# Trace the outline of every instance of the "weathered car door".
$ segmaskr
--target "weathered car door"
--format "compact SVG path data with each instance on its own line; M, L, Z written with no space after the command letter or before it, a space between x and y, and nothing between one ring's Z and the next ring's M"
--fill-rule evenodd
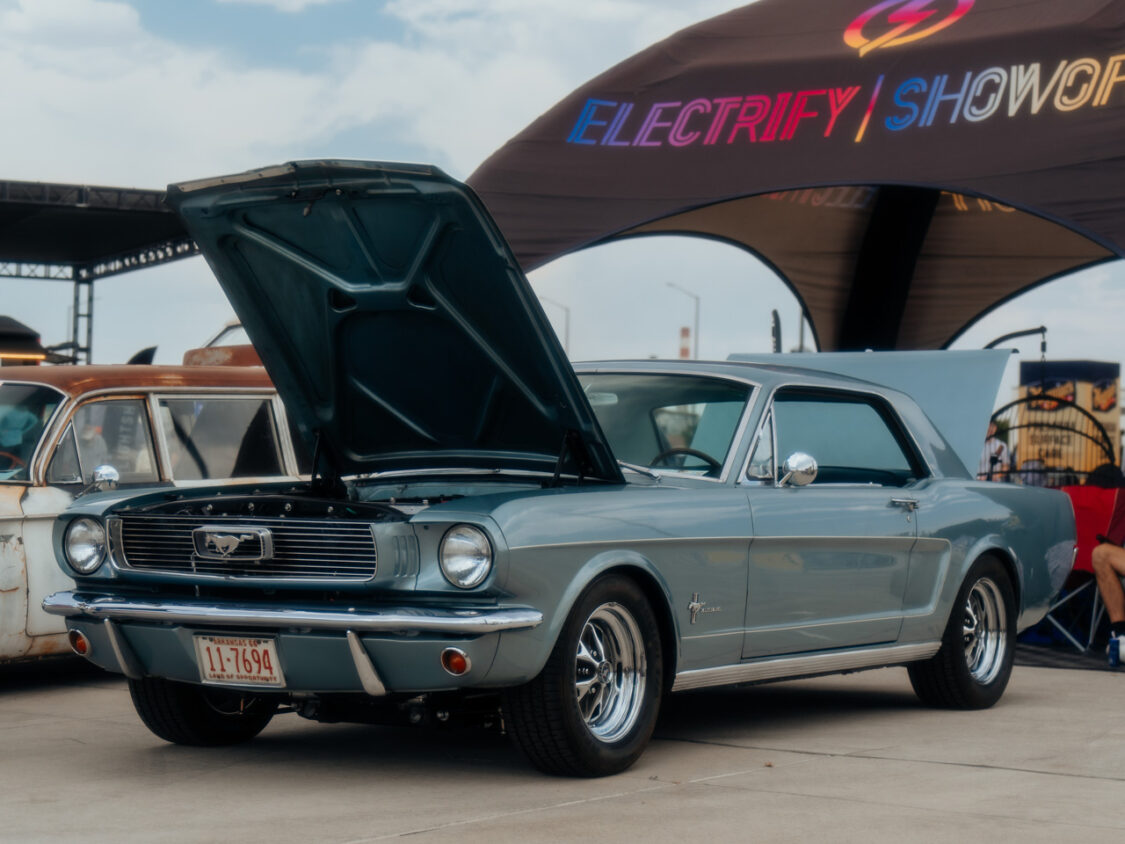
M13 379L0 382L0 661L37 653L25 629L29 613L36 611L29 607L27 580L32 563L27 542L25 515L34 492L35 459L46 429L66 397L62 392L46 385ZM61 620L51 622L53 628L62 628ZM34 499L29 506L34 509Z
M23 499L23 536L27 559L27 580L28 602L26 632L32 638L66 632L61 618L46 614L41 607L43 599L49 594L72 587L72 583L55 563L52 536L54 519L92 483L94 469L101 465L112 465L119 472L119 486L123 488L153 486L161 482L146 398L140 395L103 397L84 402L77 406L51 451L43 456L45 484L29 487Z
M925 473L892 410L878 396L839 391L784 389L776 391L747 472L758 484L746 487L754 524L748 580L747 630L744 643L744 658L894 642L898 637L912 549L915 544L917 497L910 490ZM781 483L785 459L795 452L805 452L818 461L818 476L807 487Z

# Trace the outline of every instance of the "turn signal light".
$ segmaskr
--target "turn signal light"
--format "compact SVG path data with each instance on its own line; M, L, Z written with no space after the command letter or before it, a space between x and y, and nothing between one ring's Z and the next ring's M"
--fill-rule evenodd
M471 663L466 653L459 649L453 648L448 648L442 651L440 659L443 668L449 673L454 676L462 676L470 670Z
M83 633L74 629L70 629L67 635L69 644L75 654L86 657L90 653L91 647L89 640Z

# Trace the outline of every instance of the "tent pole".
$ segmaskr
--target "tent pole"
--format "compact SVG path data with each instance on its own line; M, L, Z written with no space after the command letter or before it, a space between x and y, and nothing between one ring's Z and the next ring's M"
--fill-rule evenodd
M878 189L866 232L857 259L851 290L838 336L838 350L892 349L897 347L902 320L909 296L913 273L937 205L939 193L935 190L902 186L883 186Z

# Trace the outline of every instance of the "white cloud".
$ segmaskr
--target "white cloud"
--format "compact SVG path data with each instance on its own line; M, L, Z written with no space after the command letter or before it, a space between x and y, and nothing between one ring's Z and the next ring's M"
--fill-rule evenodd
M552 0L417 0L387 3L384 11L400 20L406 35L396 40L354 39L334 45L320 69L299 69L278 55L268 67L230 51L182 44L152 34L129 4L110 0L17 0L0 5L0 77L9 80L0 95L6 130L0 134L2 178L159 188L171 181L236 171L288 159L340 155L385 158L393 156L434 162L463 178L495 148L582 82L639 49L687 24L741 4L736 0L609 0L585 4ZM220 325L228 307L200 261L99 283L96 355L100 361L120 360L145 343L157 290L171 283L193 292L177 311L182 332L165 336L159 359L175 361L190 338L204 338ZM40 329L48 343L65 339L66 284L44 297L42 283L4 282L4 311ZM303 0L275 0L274 8L299 6Z
M381 158L381 147L416 150L415 158L434 160L461 177L467 175L487 154L581 82L650 42L696 20L737 4L728 0L640 3L623 0L581 5L550 0L530 4L508 0L423 0L389 3L385 11L401 20L408 33L400 42L369 40L337 45L323 68L313 71L248 65L246 58L214 49L186 46L147 33L131 6L108 0L21 0L0 14L0 75L10 81L1 96L7 129L0 137L0 155L7 178L160 186L172 180L247 168L293 157L334 155L333 139L345 132L371 135L364 156ZM297 4L304 0L274 0L276 4Z
M303 11L307 8L336 2L340 0L215 0L223 4L237 4L267 6L284 13L295 13Z

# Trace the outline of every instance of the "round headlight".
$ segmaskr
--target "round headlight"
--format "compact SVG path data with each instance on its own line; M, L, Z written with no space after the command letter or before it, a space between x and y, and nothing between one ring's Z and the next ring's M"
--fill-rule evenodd
M64 539L64 550L67 561L71 568L79 574L86 575L93 573L104 562L106 549L106 536L104 528L99 521L89 518L77 518L67 527Z
M458 587L468 589L477 586L485 580L491 570L493 553L491 545L486 534L480 529L470 525L457 525L447 531L442 540L439 553L440 563L443 574L450 583Z

